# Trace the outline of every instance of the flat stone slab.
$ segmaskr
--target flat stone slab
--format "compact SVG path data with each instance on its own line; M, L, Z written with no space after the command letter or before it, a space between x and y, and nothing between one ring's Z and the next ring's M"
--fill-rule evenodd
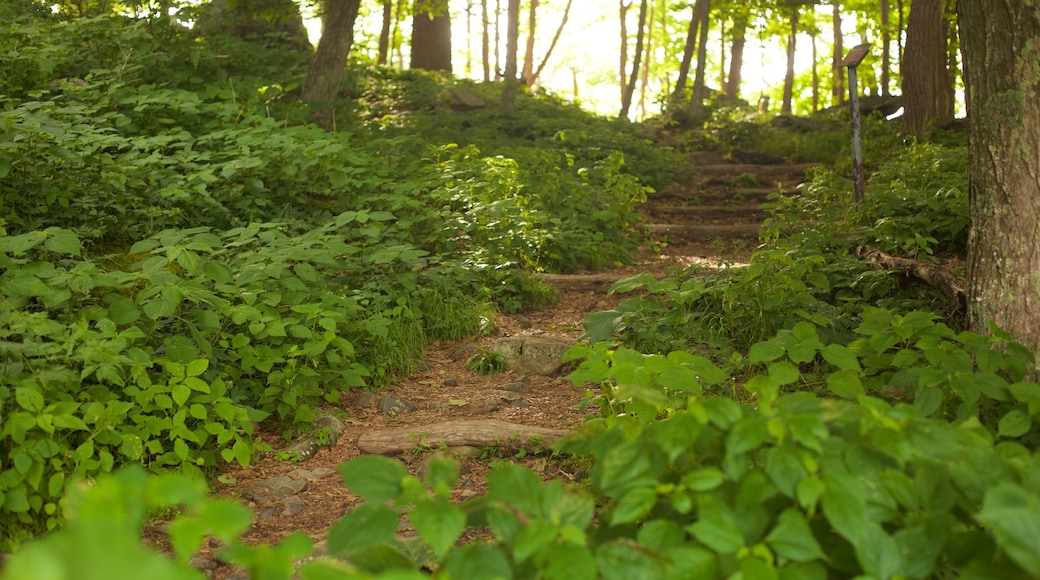
M516 336L497 340L492 343L489 350L503 357L506 361L510 369L516 372L548 376L557 374L564 364L562 358L563 354L574 345L573 341L559 338L534 336Z

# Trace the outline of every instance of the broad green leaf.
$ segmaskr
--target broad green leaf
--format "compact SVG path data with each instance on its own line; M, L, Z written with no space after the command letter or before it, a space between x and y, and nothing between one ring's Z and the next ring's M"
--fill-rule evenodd
M754 363L769 362L781 357L785 353L785 349L774 341L759 342L751 346L748 357L749 362Z
M318 279L318 275L316 269L311 264L304 262L296 264L293 268L294 273L301 279L310 282L316 282Z
M800 371L796 366L788 362L784 361L771 364L768 367L768 375L775 385L780 386L793 383L800 377Z
M141 313L136 304L131 300L122 295L118 294L110 300L110 304L108 308L108 317L115 323L119 325L128 324L135 321L139 318Z
M714 467L707 467L688 473L683 479L683 483L691 490L700 492L709 491L718 487L725 481L725 476L722 471Z
M43 244L46 249L55 253L77 256L82 252L82 245L77 235L69 230L52 227L44 231L47 235L44 240Z
M197 359L188 363L186 367L186 377L195 377L199 376L205 372L209 365L209 359Z
M650 475L651 464L649 455L643 442L636 440L622 443L609 449L597 465L594 474L594 479L603 493L610 497L619 497L630 489L656 484L656 479Z
M814 536L804 516L797 509L789 508L779 515L776 527L766 536L765 541L780 557L795 561L802 562L825 558L823 551Z
M884 579L896 577L903 569L903 560L901 552L894 539L877 524L871 521L866 523L860 531L860 541L855 544L857 557L865 572L874 578L880 578Z
M731 518L711 517L701 519L686 528L698 541L720 554L732 554L744 546L744 537Z
M637 541L642 545L655 550L662 551L683 545L685 538L685 534L682 528L675 522L669 519L653 519L640 526L637 535Z
M943 401L943 391L937 387L931 386L927 386L918 390L915 396L914 402L914 406L918 408L924 416L929 416L939 409Z
M822 496L822 504L823 512L831 526L855 546L861 541L861 535L868 522L866 508L866 499L861 486L853 475L842 472L829 472L824 474L824 482L826 489Z
M533 519L518 530L513 543L513 557L518 562L524 562L548 546L557 542L558 538L558 529L550 522L543 519Z
M610 522L612 526L638 521L649 513L656 503L657 499L657 492L652 488L637 488L629 491L621 496L612 513Z
M400 463L379 455L363 455L340 465L338 469L346 486L353 492L369 501L383 501L397 498L402 490L402 480L408 475L406 470Z
M779 580L778 572L773 564L752 556L748 556L740 559L740 569L744 579L767 580Z
M1002 417L998 426L998 432L1001 437L1015 438L1026 434L1031 429L1031 419L1025 412L1016 409L1009 412Z
M171 392L173 400L177 406L183 406L190 396L191 390L187 385L181 384L172 385Z
M1016 563L1033 576L1040 575L1040 498L1021 487L1010 483L1001 483L989 490L985 496L982 509L976 518L991 530L997 541L998 546Z
M444 574L445 578L464 579L508 580L513 578L512 567L507 557L500 548L482 543L476 543L451 552L439 572Z
M430 546L437 555L442 558L452 546L465 527L466 517L461 509L445 498L419 502L409 514L409 519L421 536Z
M21 407L27 411L38 413L43 409L44 403L44 396L34 385L33 387L17 387L15 390L15 396L16 400Z
M827 383L829 390L840 397L852 399L864 394L863 386L856 372L848 370L840 370L828 376Z
M329 531L327 539L327 547L330 554L348 554L386 543L394 537L399 525L399 516L392 508L380 503L366 503L360 505L336 522Z
M808 475L803 463L801 454L791 445L782 445L771 448L766 454L764 469L768 476L781 492L790 497L794 497L797 485Z
M756 375L747 381L745 387L748 391L757 394L760 409L769 408L776 399L779 393L778 387L770 377L766 375Z
M836 344L832 344L825 347L820 351L824 360L838 368L858 372L860 369L859 361L855 354L844 345Z
M584 578L596 578L596 563L588 547L578 545L559 543L553 543L546 548L543 557L538 559L542 562L541 577L547 580L574 580Z
M769 437L765 422L761 416L752 415L739 420L732 428L726 438L726 454L741 454L756 449L767 441Z

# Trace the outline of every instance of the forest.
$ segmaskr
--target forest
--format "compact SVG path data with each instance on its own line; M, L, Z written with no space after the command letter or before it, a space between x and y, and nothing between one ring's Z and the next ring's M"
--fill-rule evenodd
M317 0L4 0L0 13L0 579L123 578L600 578L863 579L1040 577L1040 118L1040 10L1033 0L693 0L685 2Z

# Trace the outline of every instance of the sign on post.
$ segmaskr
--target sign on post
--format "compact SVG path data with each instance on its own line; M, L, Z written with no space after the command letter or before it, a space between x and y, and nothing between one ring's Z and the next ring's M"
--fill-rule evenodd
M859 204L864 199L864 180L862 154L860 136L860 121L857 80L856 71L858 66L868 53L870 48L870 44L862 44L853 48L841 62L842 66L848 67L848 71L850 98L850 115L851 123L855 202Z

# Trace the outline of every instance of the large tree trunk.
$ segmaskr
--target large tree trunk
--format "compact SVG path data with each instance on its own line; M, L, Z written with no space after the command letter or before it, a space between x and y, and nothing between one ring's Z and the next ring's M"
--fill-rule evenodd
M511 110L514 106L517 87L517 56L519 33L519 18L520 0L508 0L507 7L506 59L504 75L504 85L502 93L503 107L507 110Z
M339 91L349 53L353 40L353 27L359 11L360 0L326 0L323 21L323 32L316 53L312 59L302 91L302 99L312 105L311 120L323 128L330 130L334 129L333 103Z
M934 123L952 119L954 111L953 90L947 70L946 53L946 29L944 25L942 0L912 0L907 32L907 40L904 59L902 65L902 91L904 102L903 128L908 134L921 135L929 133Z
M1040 178L1040 74L1036 65L1040 60L1040 14L1034 2L1019 0L958 0L958 10L970 132L970 204L971 226L968 256L969 296L968 317L975 331L985 332L991 320L1040 355Z
M648 6L648 0L641 0L638 24L636 44L633 63L629 79L625 85L621 110L619 114L619 118L624 119L628 118L635 87L637 82L640 65L643 49L644 35L646 23Z
M448 4L447 0L435 0L419 7L414 12L413 21L410 68L414 69L433 70L452 73L451 24Z
M743 54L746 41L746 30L748 22L746 15L741 15L736 18L732 32L733 38L731 46L731 52L729 70L725 91L727 96L732 99L738 99L740 93L741 75L743 60Z
M792 113L793 90L795 62L796 44L799 16L798 7L794 7L790 19L790 27L787 45L787 65L784 83L781 113L789 115Z
M840 3L836 0L833 3L832 19L833 34L832 75L833 75L832 94L835 105L839 105L845 102L844 74L845 68L841 64L844 58L843 49L843 36L841 28L842 24L840 7Z

